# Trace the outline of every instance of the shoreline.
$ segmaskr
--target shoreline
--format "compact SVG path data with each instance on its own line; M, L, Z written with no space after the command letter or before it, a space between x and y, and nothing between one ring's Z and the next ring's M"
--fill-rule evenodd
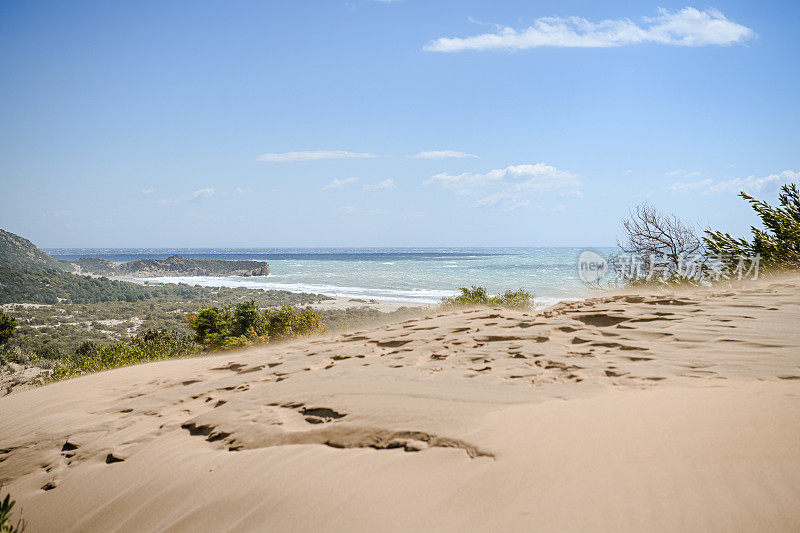
M324 301L312 305L312 307L323 309L344 309L352 307L366 307L378 310L382 312L390 312L400 308L431 309L438 305L440 301L422 301L397 297L363 296L347 296L302 290L293 290L289 287L281 288L275 286L267 287L254 287L241 284L231 284L227 285L208 283L197 284L204 287L227 287L234 288L241 287L253 290L274 291L284 291L296 294L312 294L327 297ZM193 285L186 277L175 277L176 281L170 281L168 277L162 277L157 280L146 278L139 278L124 276L105 276L112 280L129 282L143 285L176 284L181 283ZM534 298L534 310L541 310L566 301L581 301L587 297L572 297L566 296L562 298L550 297ZM455 295L457 291L436 290L440 292ZM208 276L199 276L198 279L207 280ZM91 277L100 277L92 274Z

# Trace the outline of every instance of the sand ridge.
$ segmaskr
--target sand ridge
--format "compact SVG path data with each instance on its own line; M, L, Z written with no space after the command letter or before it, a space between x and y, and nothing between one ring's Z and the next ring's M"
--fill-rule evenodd
M353 530L419 528L449 530L493 527L507 529L642 529L745 529L749 526L788 529L800 525L800 313L800 280L794 278L728 290L614 295L561 304L540 313L487 309L435 312L427 317L353 333L191 359L154 363L92 375L0 398L0 478L17 497L32 530L188 530L196 526L217 531L273 528Z

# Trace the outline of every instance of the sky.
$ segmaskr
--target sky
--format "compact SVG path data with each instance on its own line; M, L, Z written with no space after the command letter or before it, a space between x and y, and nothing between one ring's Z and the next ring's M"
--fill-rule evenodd
M2 1L0 13L0 226L45 247L555 246L612 246L621 234L620 221L632 206L646 201L691 223L744 235L757 220L737 193L740 189L774 202L780 184L800 181L800 1L717 1L713 5L665 1L425 1L421 0L167 1Z

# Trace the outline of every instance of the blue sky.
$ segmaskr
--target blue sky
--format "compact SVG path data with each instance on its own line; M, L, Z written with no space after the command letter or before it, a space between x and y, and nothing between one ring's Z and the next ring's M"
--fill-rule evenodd
M613 244L626 209L645 200L696 223L742 234L756 221L736 191L743 188L771 201L781 183L800 180L800 32L800 2L717 1L713 6L680 2L608 2L307 0L235 2L53 2L5 0L0 5L0 225L45 247L282 246L595 246Z

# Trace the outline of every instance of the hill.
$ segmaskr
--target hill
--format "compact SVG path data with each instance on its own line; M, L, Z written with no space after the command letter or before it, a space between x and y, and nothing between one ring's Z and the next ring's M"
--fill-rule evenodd
M11 270L24 271L31 271L54 270L66 272L72 271L73 267L68 263L55 259L41 250L30 241L16 234L0 229L0 265Z
M269 264L264 261L236 261L207 259L193 259L171 254L167 259L141 259L117 265L110 261L92 257L81 258L73 262L68 262L55 259L40 249L30 241L16 234L0 229L0 267L10 270L28 272L53 270L63 272L73 272L106 276L158 277L163 276L265 276L269 274Z
M45 253L29 240L7 231L0 230L0 304L15 303L35 303L52 304L58 302L85 304L89 303L122 301L135 302L163 296L187 299L207 296L213 291L183 284L175 285L144 286L139 284L81 275L75 273L89 273L102 276L113 275L142 276L189 276L268 275L269 267L266 262L246 261L197 260L176 256L161 260L145 259L117 265L112 262L95 258L83 258L73 263L58 260ZM262 291L242 289L243 295L263 295ZM270 295L280 293L284 291L270 291ZM286 301L285 295L281 294L280 301Z

